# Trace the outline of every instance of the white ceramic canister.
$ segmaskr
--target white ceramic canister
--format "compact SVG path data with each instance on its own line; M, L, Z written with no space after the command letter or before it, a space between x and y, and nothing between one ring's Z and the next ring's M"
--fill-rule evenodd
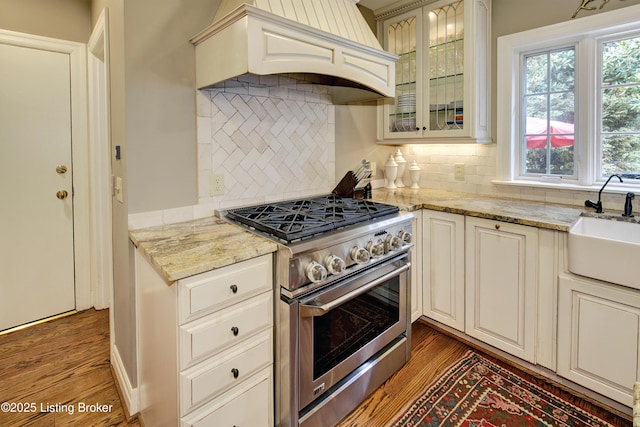
M387 181L385 188L392 189L396 189L395 181L397 177L398 166L394 159L393 155L390 156L385 165L385 177Z
M394 159L398 166L396 181L396 183L395 181L397 187L404 187L405 185L403 182L403 177L405 170L407 161L404 158L399 148L396 152L395 157Z
M411 164L409 168L409 172L411 181L411 187L412 189L416 189L420 188L418 184L421 170L417 164L418 163L414 160Z

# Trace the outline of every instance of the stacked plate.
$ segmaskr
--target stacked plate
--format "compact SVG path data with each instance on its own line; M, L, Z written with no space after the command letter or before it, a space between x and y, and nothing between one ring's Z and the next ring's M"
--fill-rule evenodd
M398 119L394 121L392 131L399 132L416 131L416 121L415 117L409 118Z
M413 92L408 94L403 94L398 96L397 105L397 113L412 113L416 111L416 96Z

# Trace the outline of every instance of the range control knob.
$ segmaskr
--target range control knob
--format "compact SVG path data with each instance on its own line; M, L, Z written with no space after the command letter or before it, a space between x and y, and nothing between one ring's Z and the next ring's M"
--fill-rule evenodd
M388 251L394 251L398 250L402 247L403 243L402 239L401 238L397 236L393 236L389 235L386 240Z
M346 267L346 263L339 257L335 255L328 255L325 259L324 263L329 274L338 274L342 272Z
M354 246L351 251L351 256L352 260L358 264L363 264L367 263L370 259L370 254L365 248L361 248L356 246Z
M413 237L411 233L409 232L404 231L400 231L398 234L398 237L405 243L403 244L408 244L412 243Z
M371 257L376 258L380 257L384 254L385 250L384 243L381 241L383 240L379 240L376 242L369 241L366 246L367 251L371 254Z
M306 267L306 273L308 278L311 282L316 283L321 282L325 280L327 276L327 271L325 267L319 263L315 261L311 261Z

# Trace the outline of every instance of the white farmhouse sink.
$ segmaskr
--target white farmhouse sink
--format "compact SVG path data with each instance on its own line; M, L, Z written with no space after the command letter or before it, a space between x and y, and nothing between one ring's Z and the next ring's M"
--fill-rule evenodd
M640 289L640 223L620 221L613 219L604 219L589 217L580 217L569 231L568 249L569 261L569 269L572 273L638 289Z

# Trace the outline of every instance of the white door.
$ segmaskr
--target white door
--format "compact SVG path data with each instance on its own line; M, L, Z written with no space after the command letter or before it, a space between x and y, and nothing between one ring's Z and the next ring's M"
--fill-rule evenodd
M0 225L0 330L1 330L75 309L75 303L71 142L71 113L70 62L67 54L10 45L0 44L0 147L0 195L2 195Z

